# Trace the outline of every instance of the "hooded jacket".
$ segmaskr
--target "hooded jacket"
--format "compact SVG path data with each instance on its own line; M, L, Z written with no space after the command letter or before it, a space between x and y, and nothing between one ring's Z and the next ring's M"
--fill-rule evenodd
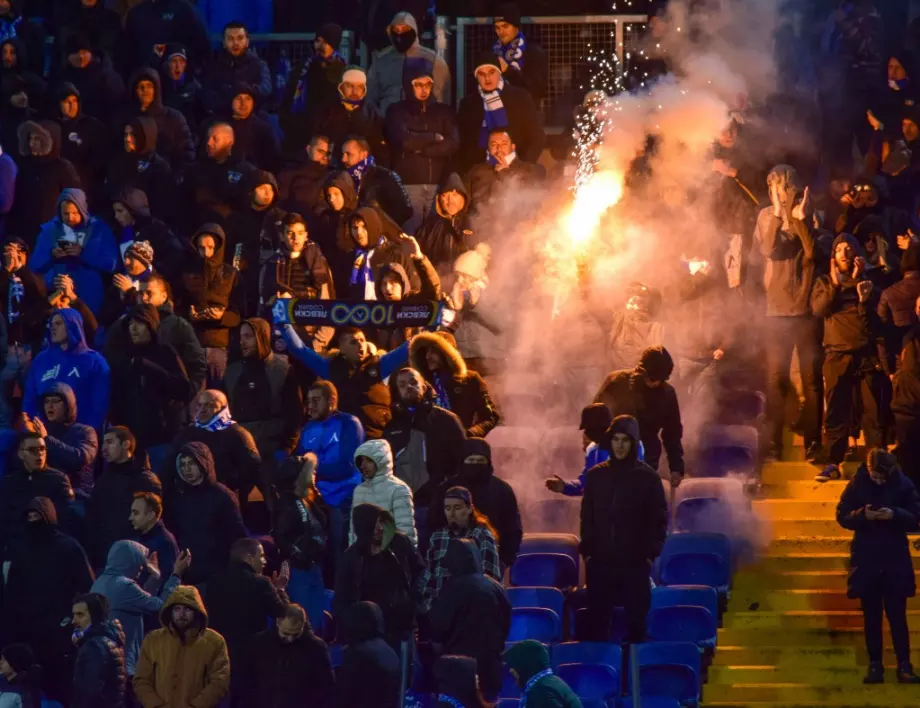
M82 112L104 122L108 121L114 109L123 105L126 97L126 87L121 75L115 69L109 56L96 51L89 64L83 68L74 67L66 61L57 76L58 81L70 82L80 91Z
M393 475L393 457L390 445L386 440L368 440L356 448L353 456L355 468L360 471L359 457L369 457L375 464L378 469L371 479L363 479L354 490L352 508L362 504L373 504L390 513L395 521L397 530L402 533L417 547L418 541L415 525L413 495L408 485ZM357 536L353 517L349 530L349 544L354 543Z
M29 473L18 459L0 479L0 541L6 549L6 555L21 550L25 535L25 516L33 499L40 498L50 499L54 506L56 519L60 517L66 519L70 517L70 505L74 499L74 493L68 478L63 472L47 467L40 472Z
M152 338L147 344L136 345L127 336L125 357L111 362L112 397L109 415L111 423L127 426L135 435L140 449L145 450L171 441L177 433L183 416L183 407L195 393L191 386L183 364L175 350L168 344L161 342L159 334L160 321L157 309L151 305L136 305L120 323L126 330L133 320L145 324Z
M184 708L189 705L210 708L218 705L229 689L230 667L226 644L220 634L208 627L208 614L196 587L182 585L172 592L159 613L161 628L153 631L143 641L133 683L134 693L144 708ZM181 637L171 621L171 608L177 604L194 609L198 622Z
M301 431L295 455L300 456L310 451L317 456L316 485L327 504L334 507L340 506L346 499L350 499L354 490L363 480L354 463L354 452L365 440L364 430L359 420L352 415L337 410L329 415L325 420L308 420Z
M378 506L355 499L352 515L352 528L356 535L354 541L345 552L339 563L335 581L335 594L333 602L333 615L339 618L346 616L350 607L361 601L370 601L379 605L384 617L387 641L393 646L408 638L415 629L416 617L421 601L421 582L424 565L411 540L397 530L391 514ZM372 542L379 519L384 529L379 552L373 553Z
M51 317L61 315L67 331L66 349L49 341L44 349L34 358L27 377L22 409L31 416L38 414L41 395L55 382L64 382L72 388L77 404L77 422L93 427L97 432L101 431L109 408L110 374L109 366L102 356L88 347L85 338L82 319L76 311L70 308L54 309Z
M7 232L20 236L31 246L37 237L41 225L58 215L57 206L59 196L64 189L81 187L80 178L72 163L60 157L60 127L52 121L26 121L19 126L18 131L20 157L17 161L18 169L15 188L16 197L7 224ZM38 137L41 143L38 154L33 155L29 147L30 138L34 135Z
M639 424L633 416L621 415L614 418L609 434L625 433L632 441L630 455L622 461L612 457L587 472L581 512L581 553L585 557L622 568L646 568L660 553L667 533L668 509L661 481L655 469L638 460Z
M285 154L300 154L307 146L311 136L311 128L315 125L318 112L322 109L339 102L338 88L346 67L346 62L337 51L327 59L313 54L293 67L282 97L279 113L279 122L285 137Z
M361 181L358 193L359 204L372 207L383 212L398 225L403 225L413 217L413 209L412 204L402 182L400 175L393 171L375 164L367 168Z
M920 248L912 246L904 252L901 261L902 280L884 289L879 299L877 310L877 314L885 333L884 340L885 346L881 356L881 361L886 373L891 373L898 367L892 366L893 361L900 353L903 340L913 326L918 325L918 319L915 313L915 303L920 294Z
M168 72L168 62L170 54L176 51L181 51L187 54L186 48L180 43L171 42L166 46L158 68L160 73L164 104L182 113L190 127L200 125L204 117L203 96L202 86L195 73L191 64L186 64L186 70L178 81L173 80Z
M502 667L501 658L511 623L511 606L500 583L483 574L479 550L472 540L454 538L449 542L446 555L442 561L450 575L431 607L428 617L434 639L443 645L443 653L464 655L476 659L482 688L486 695L494 695L501 689Z
M54 289L54 277L60 274L69 275L74 282L75 290L81 299L96 316L100 312L105 292L103 277L113 274L120 260L117 246L111 230L104 221L90 215L86 195L82 190L69 188L62 191L57 201L55 217L42 225L30 263L31 269L36 273L44 276L46 285L49 291ZM65 225L60 218L60 209L66 201L76 206L82 218L81 224L73 228ZM82 247L81 255L55 258L52 252L62 240L76 243Z
M183 245L175 234L161 219L154 217L147 193L141 189L129 187L117 191L112 198L113 202L121 203L135 220L131 226L121 228L121 232L118 236L119 246L122 256L132 242L145 241L152 246L154 253L153 267L155 272L162 274L168 279L174 279L180 272L184 260L189 254L187 245Z
M330 267L333 282L338 296L345 297L349 290L348 285L354 263L354 244L350 231L350 218L357 206L357 196L353 181L346 171L330 173L323 186L323 207L318 216L318 225L310 236L320 247ZM344 206L338 212L332 209L326 200L328 187L337 187L343 196Z
M415 98L412 87L413 80L432 77L431 67L425 60L413 59L406 64L403 79L403 91L405 98L390 105L386 112L385 133L391 152L391 164L394 171L401 176L405 185L438 184L445 176L448 161L459 148L459 135L454 111L448 102L438 103L433 90L428 100L422 102Z
M313 490L308 490L304 496L299 495L296 485L303 472L303 465L297 457L282 461L274 477L280 496L273 509L272 534L282 558L288 561L293 568L308 571L321 566L326 556L329 527L329 509L324 498Z
M206 110L212 113L219 113L227 110L239 86L243 84L248 86L257 105L261 105L272 95L273 87L271 74L266 63L251 48L237 58L221 47L206 65L201 80L203 91L203 104Z
M436 404L454 413L460 420L468 437L483 438L501 422L501 416L482 377L476 372L468 370L465 362L451 341L450 335L443 332L434 333L422 332L414 337L410 345L410 360L413 367L422 374L435 393ZM427 364L426 355L429 350L437 351L444 362L446 371L432 373Z
M186 574L185 581L192 584L204 581L226 566L233 541L247 536L242 520L236 495L217 480L213 457L206 444L199 442L189 442L180 447L178 455L171 458L170 463L175 471L176 480L166 499L166 524L174 532L181 547L189 549L195 562ZM188 485L182 478L178 470L178 456L192 456L204 477L201 483L195 486Z
M582 703L571 688L560 678L554 675L547 675L534 682L524 694L523 699L529 708L581 708ZM534 640L525 640L510 647L504 654L504 660L509 669L514 669L518 675L517 683L524 688L533 677L551 667L547 649L540 643Z
M140 66L155 56L157 46L173 42L180 43L186 47L191 65L201 67L210 55L210 42L205 24L198 10L187 0L158 0L152 3L140 3L132 7L125 19L125 37L126 47L130 48L129 65L133 67Z
M104 595L109 603L109 618L119 622L124 633L124 658L127 674L133 677L144 634L144 621L146 615L158 613L163 606L165 600L180 583L180 578L172 573L172 567L162 567L158 573L150 573L147 581L142 588L137 581L143 570L149 570L148 551L141 543L129 540L119 540L114 543L109 550L104 571L97 577L91 588L91 592ZM161 575L167 576L161 587Z
M390 106L405 98L403 80L407 62L425 62L432 67L434 86L432 93L436 101L446 104L450 103L451 89L451 80L450 71L445 61L433 50L422 46L417 37L414 43L405 53L401 53L393 46L387 47L378 53L368 73L367 103L382 119ZM392 36L392 27L401 24L408 25L419 35L416 18L409 12L397 12L393 17L387 29L387 35Z
M229 343L229 331L240 324L237 287L238 277L232 266L224 262L226 238L224 230L217 224L210 223L204 225L195 232L189 242L195 253L183 271L181 279L181 290L177 298L180 304L180 312L190 319L203 347L227 347ZM216 245L214 254L206 260L198 255L195 243L200 234L209 234L214 238ZM226 309L220 320L194 320L189 317L191 307L201 313L209 307L222 307Z
M83 112L81 94L74 84L65 81L55 91L55 100L59 102L70 96L76 97L78 102L78 115L72 119L67 118L60 113L59 105L55 107L56 122L60 125L62 139L61 148L61 156L72 163L78 172L81 183L93 193L102 182L111 150L110 140L105 127L98 119Z
M113 201L121 201L120 197L128 198L127 190L141 190L148 202L146 218L153 216L160 220L169 220L176 212L176 189L174 172L168 161L158 153L158 132L156 120L149 116L140 116L129 119L127 123L132 128L136 144L136 151L129 153L124 150L123 142L110 162L106 178L106 190ZM140 211L141 206L133 197L132 204L122 201L131 211ZM157 256L159 249L154 245L154 252Z
M441 299L440 278L431 263L424 255L418 259L404 256L399 250L397 244L389 241L375 251L375 255L385 259L394 258L395 260L384 263L376 274L375 281L375 289L376 299L383 302L388 301L384 289L384 282L387 277L396 277L401 284L402 290L400 301L436 302ZM403 327L401 328L379 328L371 338L379 350L390 351L409 341L416 335L425 330L423 327Z
M8 343L32 346L34 351L40 351L48 316L51 308L47 300L47 290L43 278L32 272L27 262L13 274L0 267L0 313L7 319ZM21 238L9 237L4 243L16 243L29 257L29 247Z
M437 659L433 667L432 671L436 687L434 708L452 708L458 704L464 708L480 708L487 705L481 697L477 683L477 660L468 656L444 654Z
M380 607L373 602L363 601L352 604L341 619L346 647L336 686L336 706L340 708L396 708L399 701L401 680L400 659L392 647L385 640L384 618Z
M402 268L398 275L409 277L409 288L405 287L406 283L404 279L404 293L421 290L421 284L409 258L395 241L401 230L397 224L382 211L376 207L364 205L360 207L350 215L348 228L349 248L348 270L339 286L338 294L343 297L347 292L348 298L357 299L382 299L377 285L382 279L384 267L393 264L399 264ZM370 258L372 281L365 284L357 283L351 286L350 281L362 251L366 252L366 257ZM351 225L357 220L364 221L367 234L367 247L360 250L351 233ZM374 295L372 298L368 291L368 286L373 286ZM411 272L414 278L407 276Z
M279 199L286 209L299 213L315 223L312 217L325 206L323 188L331 174L330 168L311 160L304 146L299 152L290 151L295 155L293 160L287 162L278 175Z
M125 652L125 634L117 621L112 619L105 621L91 624L76 644L76 654L70 704L74 708L95 708L101 705L110 706L114 708L124 708L126 698L127 682Z
M42 109L46 98L47 84L42 77L30 70L30 53L23 39L17 36L4 37L0 45L0 53L8 44L14 49L16 60L15 65L9 68L0 65L0 86L3 92L5 103L15 93L22 89L28 97L28 103L31 108ZM3 106L2 110L6 110L7 106Z
M78 409L73 389L65 383L57 382L47 387L41 396L40 415L48 433L45 441L48 452L47 462L49 466L67 474L73 487L87 492L93 488L93 469L99 446L96 431L91 427L76 422ZM61 397L65 404L65 421L60 423L49 423L44 413L44 398L50 395Z
M473 234L468 216L471 202L469 193L462 180L456 173L451 173L439 187L433 208L415 235L423 253L427 256L439 273L444 274L451 271L455 260L462 254L473 247ZM463 197L464 205L460 212L451 217L442 210L438 196L449 191L455 191Z

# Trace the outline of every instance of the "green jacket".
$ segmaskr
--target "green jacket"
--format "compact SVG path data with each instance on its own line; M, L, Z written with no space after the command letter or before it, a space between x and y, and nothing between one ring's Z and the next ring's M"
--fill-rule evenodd
M536 681L524 694L522 704L529 708L583 708L580 699L564 681L555 675L548 675ZM547 649L540 643L533 640L527 640L515 644L505 652L504 659L507 666L517 672L519 684L524 688L532 677L551 666Z

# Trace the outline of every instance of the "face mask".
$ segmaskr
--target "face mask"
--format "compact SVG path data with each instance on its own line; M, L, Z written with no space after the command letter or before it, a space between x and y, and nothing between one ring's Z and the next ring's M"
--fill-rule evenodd
M407 32L399 33L392 32L390 36L391 42L395 49L400 53L405 53L414 45L417 35L416 31L411 29Z
M906 78L901 80L889 80L889 86L892 90L899 91L905 89L909 84L909 79Z

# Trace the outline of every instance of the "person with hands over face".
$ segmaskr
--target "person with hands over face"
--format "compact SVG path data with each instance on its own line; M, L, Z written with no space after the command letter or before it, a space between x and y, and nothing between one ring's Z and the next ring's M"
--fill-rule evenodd
M847 584L847 596L860 599L863 614L869 667L864 684L879 684L884 682L882 621L883 609L887 616L898 666L896 675L898 683L919 684L920 678L913 671L910 655L910 639L907 621L907 599L916 594L916 584L907 534L917 531L920 526L920 495L914 485L899 467L894 457L882 449L872 448L867 459L847 485L838 503L836 517L840 526L854 532L850 548L850 571Z

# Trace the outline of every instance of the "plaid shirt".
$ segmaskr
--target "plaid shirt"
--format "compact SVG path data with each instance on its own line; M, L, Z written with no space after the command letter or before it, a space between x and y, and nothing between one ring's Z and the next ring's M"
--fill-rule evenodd
M431 535L426 560L426 569L424 575L424 603L427 609L440 592L445 579L449 577L449 573L442 563L451 538L467 538L473 541L480 550L483 574L501 583L503 578L503 573L495 539L490 531L482 526L476 526L465 531L452 534L448 528L439 529Z

